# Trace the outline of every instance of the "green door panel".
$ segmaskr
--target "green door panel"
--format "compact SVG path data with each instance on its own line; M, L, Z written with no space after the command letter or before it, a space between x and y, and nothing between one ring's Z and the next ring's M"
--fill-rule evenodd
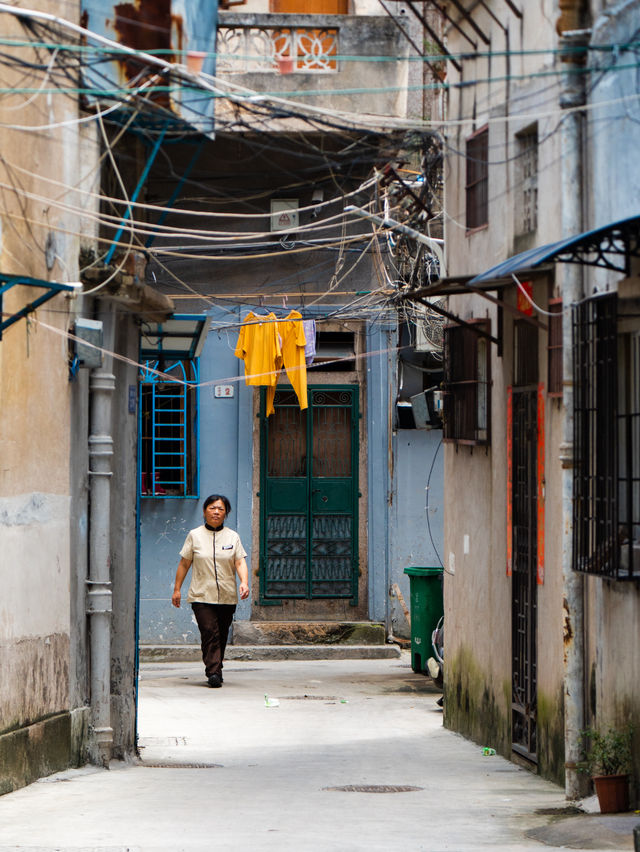
M266 486L266 497L270 513L292 513L301 512L306 514L308 498L308 483L306 479L267 479Z
M336 479L314 478L311 483L311 504L313 513L343 513L350 514L353 510L353 479Z

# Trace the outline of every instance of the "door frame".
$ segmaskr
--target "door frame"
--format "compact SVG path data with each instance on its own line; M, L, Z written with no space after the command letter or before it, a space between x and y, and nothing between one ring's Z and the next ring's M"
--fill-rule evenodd
M326 595L312 595L307 585L307 594L283 597L269 596L266 591L267 574L266 569L266 524L268 507L266 493L266 469L268 457L266 403L266 392L263 387L260 392L259 411L259 444L260 448L259 489L260 504L258 537L259 543L259 595L258 604L264 606L281 606L286 601L296 602L347 601L352 608L358 606L360 572L359 567L360 555L359 551L360 499L362 495L359 489L360 475L360 385L356 383L348 383L330 384L321 382L308 385L309 407L306 411L312 431L314 394L322 391L332 393L349 390L351 397L351 545L350 549L351 569L351 589L349 595L332 596ZM309 522L312 515L312 492L307 493L307 531L311 529ZM292 391L291 385L282 383L278 385L278 391ZM306 471L307 487L311 489L313 478L310 471ZM307 582L308 582L311 554L307 549ZM308 433L308 440L313 441L313 432Z

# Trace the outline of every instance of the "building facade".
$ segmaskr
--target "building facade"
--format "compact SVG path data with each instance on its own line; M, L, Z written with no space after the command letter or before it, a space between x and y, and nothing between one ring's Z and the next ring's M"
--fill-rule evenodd
M586 790L578 768L583 752L582 729L637 724L639 707L636 649L640 626L634 528L637 509L634 474L636 435L635 319L631 317L636 296L637 169L631 158L637 138L637 89L624 58L640 24L636 3L534 3L488 3L467 8L446 3L449 93L445 193L447 276L421 297L446 296L454 319L445 330L444 419L445 461L445 617L446 623L445 724L566 786L569 797L576 798Z

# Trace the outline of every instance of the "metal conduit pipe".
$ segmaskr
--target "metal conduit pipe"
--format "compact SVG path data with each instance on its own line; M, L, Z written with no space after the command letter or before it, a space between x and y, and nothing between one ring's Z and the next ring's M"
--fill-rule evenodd
M584 661L585 657L584 626L584 577L573 569L573 519L574 411L572 319L571 305L583 298L583 267L578 264L564 264L562 282L563 315L562 326L563 356L563 429L559 455L562 467L562 507L563 519L562 542L564 676L565 793L568 799L581 798L584 781L576 769L581 755L581 732L584 728ZM562 120L561 138L562 237L575 236L583 231L583 179L582 134L583 112L574 108L584 105L585 99L583 77L576 61L576 48L587 44L590 33L586 30L563 34L560 45L567 49L560 100L560 106L567 111Z
M90 657L91 727L90 756L92 762L108 768L112 750L113 732L111 725L111 623L112 601L110 570L110 529L111 459L113 452L113 441L110 433L112 400L115 387L115 376L103 368L92 369L90 380L91 408L91 433L89 439L90 521L89 540L89 578L87 582L87 613L90 619Z

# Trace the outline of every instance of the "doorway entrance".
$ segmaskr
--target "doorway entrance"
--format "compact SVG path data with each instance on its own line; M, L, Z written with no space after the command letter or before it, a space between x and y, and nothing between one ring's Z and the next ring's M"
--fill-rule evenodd
M308 387L308 409L300 410L295 392L284 387L276 391L273 415L266 417L266 393L261 393L261 437L260 604L278 604L287 599L347 599L355 607L358 596L358 385L317 385Z

